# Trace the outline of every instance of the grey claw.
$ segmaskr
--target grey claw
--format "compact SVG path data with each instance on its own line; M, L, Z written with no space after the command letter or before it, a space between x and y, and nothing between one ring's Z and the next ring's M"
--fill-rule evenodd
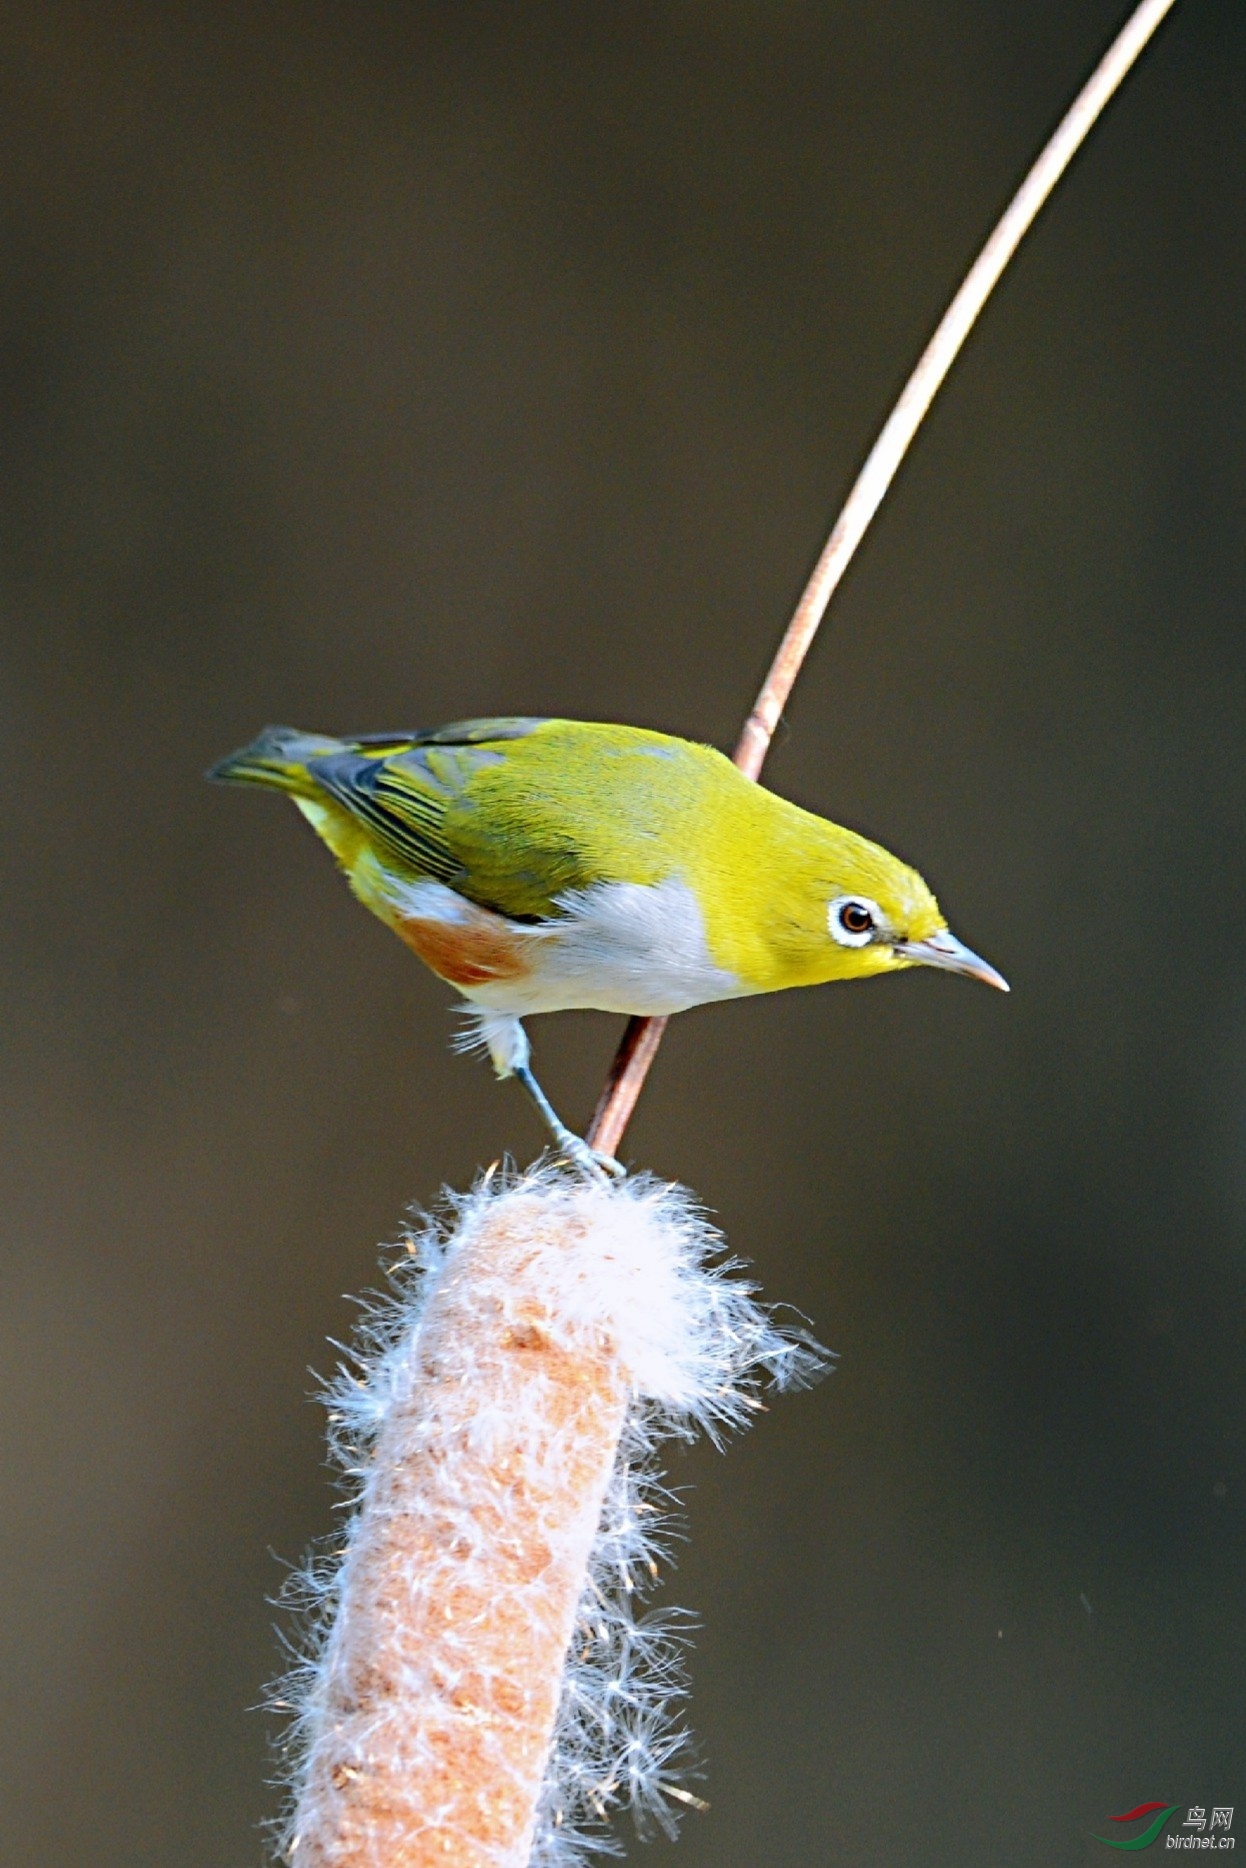
M614 1157L593 1149L581 1138L568 1131L558 1136L558 1146L565 1158L591 1181L603 1185L626 1177L626 1169Z

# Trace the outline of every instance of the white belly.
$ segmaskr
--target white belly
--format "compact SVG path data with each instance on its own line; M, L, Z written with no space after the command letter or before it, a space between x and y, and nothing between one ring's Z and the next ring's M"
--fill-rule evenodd
M496 1011L518 1015L579 1008L642 1015L666 1015L704 1003L741 996L748 991L737 976L717 966L710 955L698 902L686 884L674 877L658 885L603 884L559 898L559 917L533 926L497 917L522 951L524 974L458 987L471 1002ZM439 883L424 882L406 887L394 901L405 912L457 922L464 913L464 900Z

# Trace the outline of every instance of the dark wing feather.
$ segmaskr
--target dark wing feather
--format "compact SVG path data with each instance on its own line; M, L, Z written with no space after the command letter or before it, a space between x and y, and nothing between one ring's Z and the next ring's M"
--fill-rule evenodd
M431 776L393 766L384 756L345 752L308 761L308 769L322 789L364 823L388 855L407 868L453 887L462 878L462 868L450 850L445 836L444 819L449 795Z
M503 753L491 751L491 744L525 737L543 722L536 718L502 717L466 721L407 735L366 734L347 741L347 749L308 760L306 768L327 793L364 823L390 858L422 875L458 888L466 878L463 865L450 846L446 825L447 810L482 764L502 760Z
M537 728L547 723L545 717L495 717L460 721L434 729L423 731L413 736L412 744L442 746L477 746L493 741L508 741L526 737Z
M464 746L485 744L492 741L507 741L525 737L536 728L546 723L545 717L494 717L461 721L433 729L419 729L403 732L341 736L348 746L376 753L380 751L396 754L410 748L428 745L447 746Z

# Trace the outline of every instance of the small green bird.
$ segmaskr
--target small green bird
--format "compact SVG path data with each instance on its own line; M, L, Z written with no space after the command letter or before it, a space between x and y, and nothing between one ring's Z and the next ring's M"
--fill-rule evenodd
M475 1043L487 1049L499 1077L515 1076L529 1092L561 1151L589 1174L623 1171L562 1124L533 1074L523 1016L571 1008L661 1016L713 1001L927 965L969 975L1008 991L1004 978L953 936L919 873L862 836L820 818L749 781L719 751L637 727L536 718L469 720L433 731L339 739L276 726L211 769L212 778L287 792L334 854L356 896L469 1002Z

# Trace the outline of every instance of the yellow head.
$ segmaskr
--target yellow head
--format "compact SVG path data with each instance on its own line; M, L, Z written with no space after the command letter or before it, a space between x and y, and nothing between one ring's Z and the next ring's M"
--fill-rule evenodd
M710 845L719 859L705 862L697 879L715 957L738 972L754 992L871 976L916 965L928 965L976 978L1003 990L1009 989L999 973L952 935L932 891L918 872L880 846L850 830L809 813L756 787L731 792L734 819L730 837Z
M857 977L921 964L961 973L1007 991L1003 976L951 934L932 891L917 872L881 848L842 830L841 862L826 907L826 927L834 949L832 977Z

